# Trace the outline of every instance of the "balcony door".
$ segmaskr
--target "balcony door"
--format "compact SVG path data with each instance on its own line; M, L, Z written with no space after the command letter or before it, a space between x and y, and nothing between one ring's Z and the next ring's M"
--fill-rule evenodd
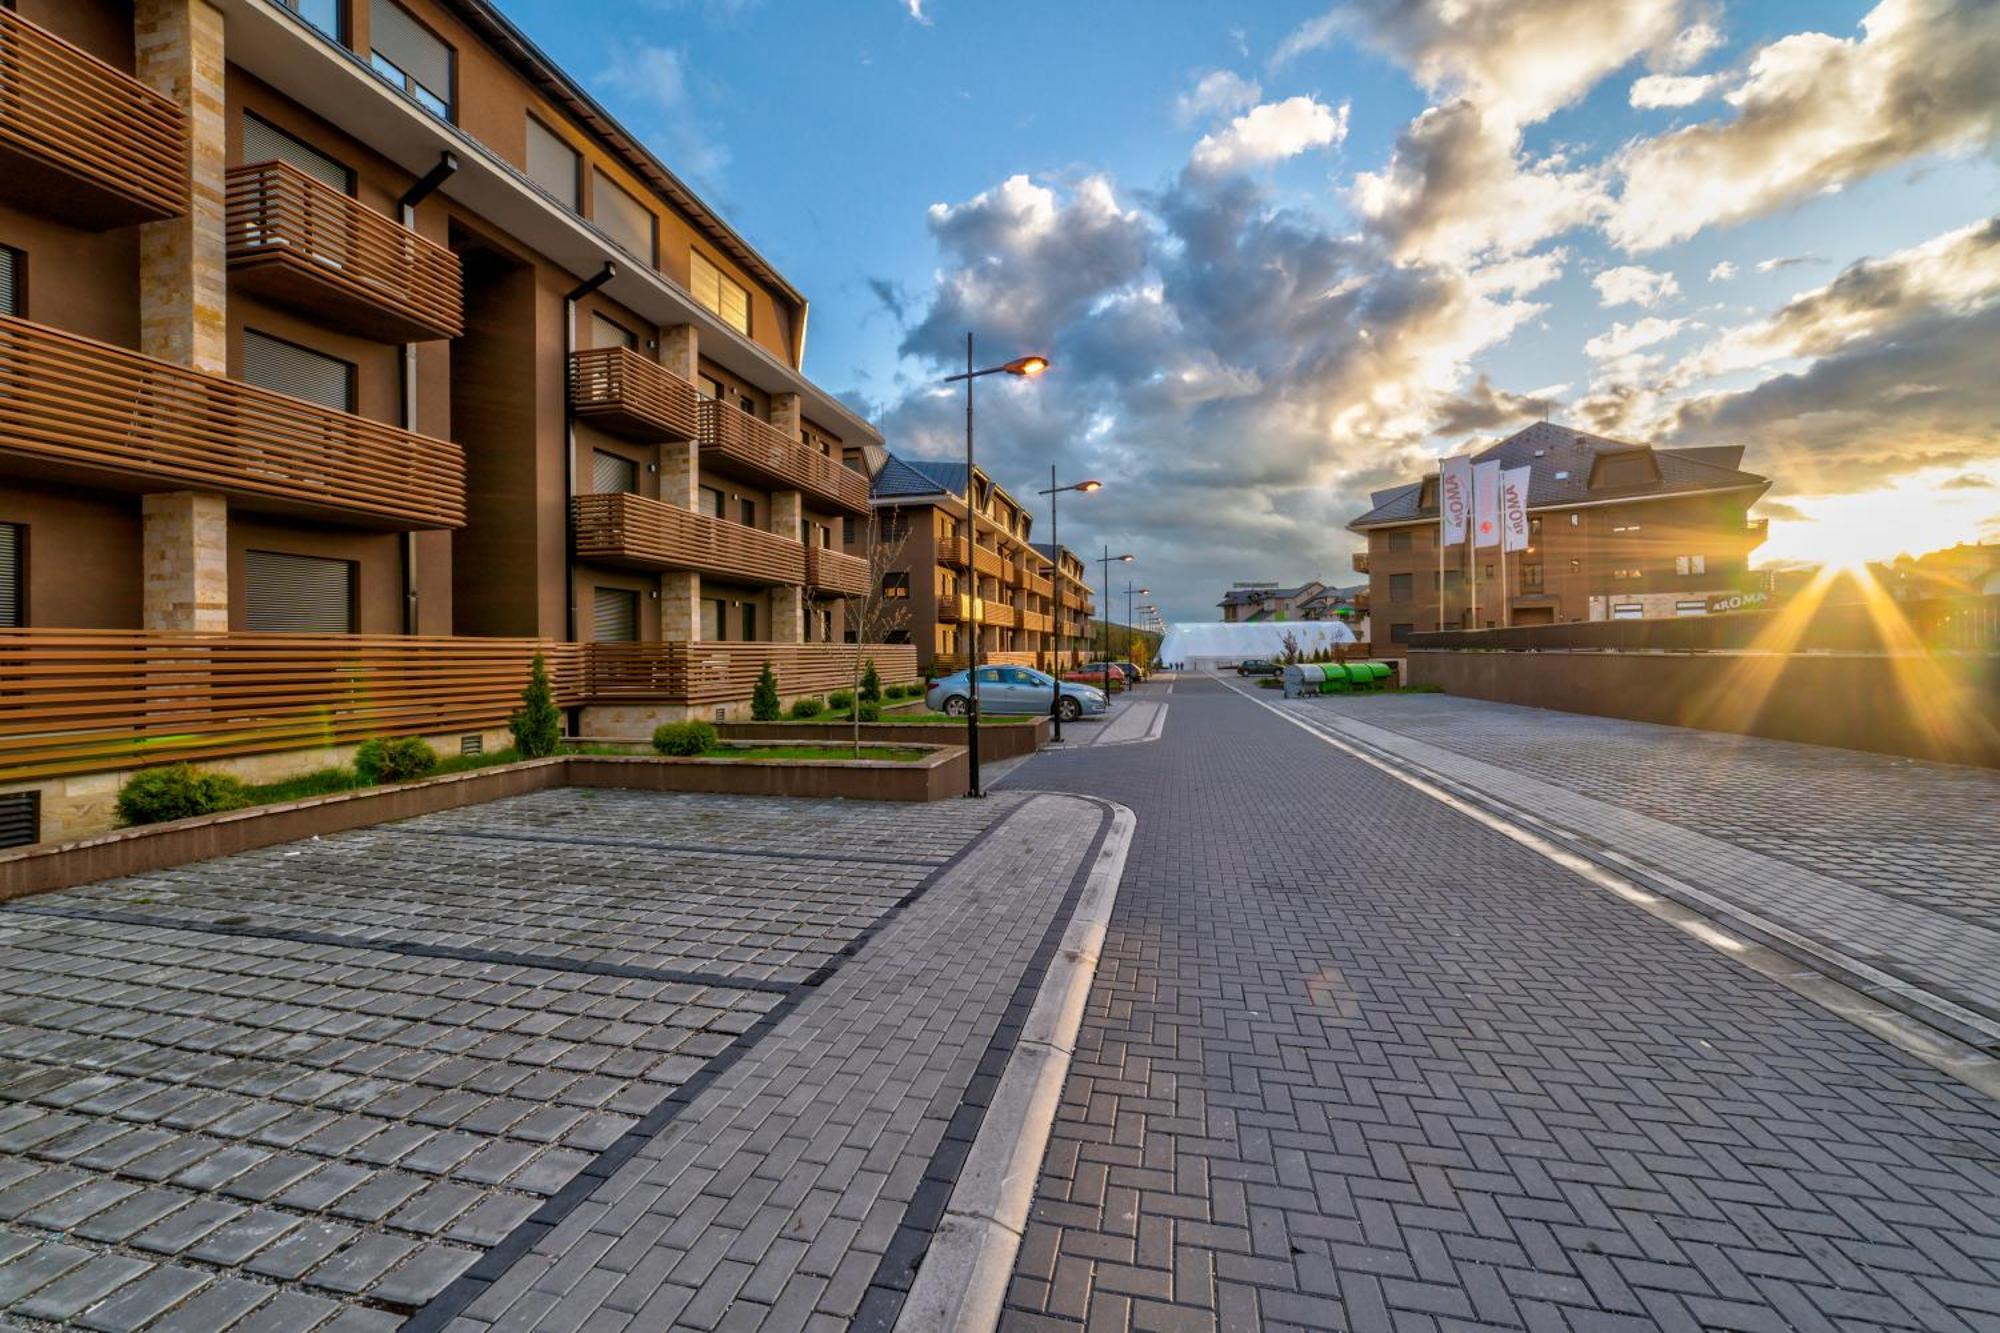
M353 561L256 550L245 552L244 575L245 628L263 632L355 633L357 566Z
M637 642L639 638L639 595L636 590L599 587L594 590L593 613L593 642Z

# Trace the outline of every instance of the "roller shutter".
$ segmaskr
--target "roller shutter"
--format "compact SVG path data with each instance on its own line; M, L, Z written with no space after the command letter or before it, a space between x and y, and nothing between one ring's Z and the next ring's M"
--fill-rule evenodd
M355 630L354 590L356 567L352 561L252 550L245 554L245 624L251 631L275 631L349 633Z
M353 174L349 168L253 115L245 114L243 121L243 161L247 164L275 161L284 162L342 194L352 194Z
M21 271L23 267L21 252L0 245L0 315L19 316L23 314Z
M600 642L637 642L639 635L639 617L638 594L635 590L599 587L594 590L593 640Z
M593 450L593 493L602 494L636 493L638 489L638 463L621 455L601 450Z
M243 336L243 378L247 382L343 412L353 410L352 367L346 362L245 329Z
M19 525L0 523L0 628L21 627L24 623L24 583L25 529Z

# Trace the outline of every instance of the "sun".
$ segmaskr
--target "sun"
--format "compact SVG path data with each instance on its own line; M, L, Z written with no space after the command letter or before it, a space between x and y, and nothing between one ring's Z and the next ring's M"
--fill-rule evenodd
M1979 539L1983 525L2000 512L2000 488L1943 484L1967 474L1940 469L1906 476L1875 490L1840 495L1788 497L1784 502L1804 517L1772 516L1769 539L1756 555L1757 563L1802 563L1828 566L1835 570L1859 570L1871 562L1890 561L1900 554L1919 554Z

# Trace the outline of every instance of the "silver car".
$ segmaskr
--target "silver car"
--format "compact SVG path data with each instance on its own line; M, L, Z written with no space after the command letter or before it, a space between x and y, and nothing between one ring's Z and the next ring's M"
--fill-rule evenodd
M1015 666L979 666L978 685L981 712L992 714L1032 714L1049 712L1056 681L1049 675L1030 668ZM962 671L935 681L925 697L929 709L954 717L965 717L970 705L970 686L966 671ZM1104 714L1107 704L1104 694L1094 687L1062 681L1059 706L1061 719L1071 722L1083 716Z

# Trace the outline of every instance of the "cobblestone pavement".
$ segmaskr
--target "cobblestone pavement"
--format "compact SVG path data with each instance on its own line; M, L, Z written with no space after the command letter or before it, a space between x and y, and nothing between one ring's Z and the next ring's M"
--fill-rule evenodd
M0 909L0 1313L21 1325L193 1333L393 1330L413 1311L462 1305L586 1199L622 1162L651 1162L647 1137L745 1056L824 1013L830 996L892 1015L909 983L862 946L956 896L939 888L1005 825L1040 840L1054 875L1063 839L1097 827L1097 805L1014 796L920 807L572 791L542 794L18 901ZM949 1125L979 1061L935 1032L921 1054L872 1076ZM980 989L937 1020L966 1041L987 1042L1010 998L979 1028L980 1002L1014 984L1023 954L995 947L963 979ZM818 1115L824 1088L856 1086L852 1011L789 1069ZM872 1177L879 1198L904 1203L929 1161ZM709 1207L703 1236L728 1236L731 1258L756 1246ZM884 1205L864 1216L908 1247L904 1213ZM716 1187L740 1204L755 1190L745 1172ZM905 1149L932 1154L941 1142L912 1127ZM893 1115L863 1115L874 1144ZM939 949L912 972L960 963ZM1007 905L985 888L989 917Z
M1162 742L1046 755L1015 771L1007 786L1093 791L1133 807L1140 821L1009 1296L1007 1329L1616 1330L1626 1329L1989 1330L2000 1326L2000 1105L1213 682L1182 679Z
M1986 770L1439 696L1409 695L1318 699L1285 704L1293 713L1496 798L1655 873L1692 885L1734 911L1771 923L1862 964L1873 975L1856 979L1857 987L1914 1009L1967 1039L2000 1051L2000 839L1992 832L2000 800L2000 776Z

